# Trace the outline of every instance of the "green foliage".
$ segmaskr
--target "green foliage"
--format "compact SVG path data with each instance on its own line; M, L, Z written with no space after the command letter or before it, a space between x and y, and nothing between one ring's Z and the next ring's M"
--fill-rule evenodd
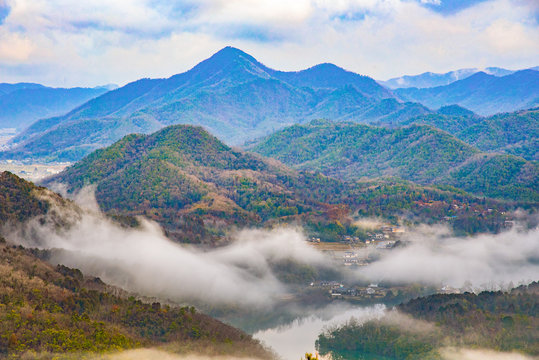
M535 356L539 355L539 320L537 316L539 308L539 283L535 282L527 286L521 286L508 292L483 292L479 294L466 293L462 294L437 294L412 300L397 307L400 312L410 315L417 320L428 321L419 325L403 325L393 318L369 321L364 324L359 324L353 321L343 326L331 329L321 334L317 341L317 347L322 355L330 353L338 359L438 359L438 349L443 346L485 348L507 352L516 350Z
M483 151L492 152L501 152L520 156L528 160L539 161L539 108L535 108L516 112L498 114L488 117L484 117L465 115L434 114L424 115L406 120L401 124L426 124L437 127L478 148Z
M388 360L411 360L415 359L428 360L442 359L436 350L436 337L438 333L417 332L400 328L399 326L372 321L360 325L353 320L344 326L327 331L319 336L316 345L322 355L331 353L332 357L338 360L352 359L357 360L377 359Z
M198 312L192 307L171 307L157 303L150 304L141 302L133 297L123 298L109 294L110 288L96 278L85 278L79 270L59 265L55 268L35 257L32 252L21 247L13 247L1 242L0 247L0 357L8 355L14 358L30 351L56 353L100 352L175 342L183 343L200 341L249 347L260 354L265 354L259 344L246 334Z
M396 179L356 182L339 180L316 172L302 171L298 172L260 158L255 155L231 149L200 128L183 125L169 127L149 136L130 135L109 147L95 152L50 180L68 184L68 191L76 191L89 184L96 185L96 197L100 206L114 217L143 215L162 224L170 238L183 242L206 242L213 243L221 241L230 227L270 225L277 223L301 223L311 235L317 235L327 241L339 241L347 235L366 239L369 235L351 224L350 214L384 217L395 223L403 218L411 222L449 222L463 233L501 230L506 218L499 213L510 210L512 205L475 197L453 187L440 189L424 187ZM346 143L362 136L368 138L373 130L394 142L401 142L417 130L407 129L400 132L348 124L336 124L320 120L309 126L294 126L274 135L284 137L277 143L295 142L295 154L302 160L315 158L326 151L328 144L337 141ZM293 137L302 138L314 128L324 128L310 147ZM418 127L419 139L430 138L429 134L438 132L427 127ZM336 155L323 155L324 158L341 159ZM448 161L458 156L454 154L446 156ZM424 168L425 164L421 162L415 167ZM423 170L424 175L434 170Z
M39 199L36 195L36 188L33 184L21 179L15 175L9 172L4 172L0 174L0 224L8 222L19 222L24 221L36 216L45 214L49 210L50 205L47 201Z
M484 156L475 148L444 132L428 126L414 125L392 129L349 123L314 122L304 125L295 125L272 134L251 146L252 151L277 159L297 169L320 171L327 175L347 180L355 180L366 178L393 176L423 184L450 185L475 195L537 203L539 199L538 179L539 169L536 164L513 156L497 155L489 161L484 161ZM467 128L476 121L476 117L470 116L458 118L437 114L415 119L415 123L421 121L450 130L459 131L462 127Z

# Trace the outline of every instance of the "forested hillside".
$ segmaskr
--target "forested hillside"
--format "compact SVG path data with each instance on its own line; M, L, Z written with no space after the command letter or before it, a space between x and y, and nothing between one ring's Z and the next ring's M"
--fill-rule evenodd
M414 299L397 307L398 311L411 317L407 318L391 312L384 318L361 324L353 322L341 327L330 329L318 337L317 346L321 354L331 353L334 359L385 359L390 360L411 359L441 359L444 347L491 349L498 351L509 352L513 350L534 356L539 356L539 319L537 315L539 310L539 284L535 282L527 286L521 286L508 292L483 292L479 294L468 293L460 294L440 294Z
M27 249L9 244L12 228L36 217L45 220L44 216L56 216L57 230L69 225L68 220L61 222L62 209L54 210L50 201L55 202L54 206L77 206L46 189L37 187L5 171L0 176L0 229L8 237L7 241L0 235L0 358L34 357L46 353L45 358L53 358L54 354L71 353L81 356L85 353L92 353L146 346L157 346L173 342L179 348L213 349L231 354L256 356L264 359L272 357L259 344L246 334L198 312L192 307L173 307L157 303L149 304L128 296L125 292L107 285L97 278L86 277L78 270L59 265L53 266L40 259L46 257L42 251Z
M249 146L251 150L265 156L271 157L297 169L320 171L327 175L348 180L366 178L394 176L422 184L438 184L454 186L476 195L501 198L511 200L539 202L539 168L537 164L518 157L505 155L488 155L448 134L433 127L415 125L391 129L351 123L336 123L328 121L319 120L303 125L295 125L277 132Z
M502 113L487 117L480 117L460 107L453 105L441 109L435 114L429 114L404 121L400 125L414 124L427 124L448 132L467 143L487 152L500 152L520 156L528 160L539 161L539 108L535 108L511 113Z
M346 182L311 171L298 172L276 162L230 148L201 128L178 124L149 135L129 135L107 148L96 151L58 175L47 180L46 184L57 182L66 184L69 192L76 192L88 185L96 185L96 199L105 212L121 215L142 215L161 223L171 238L186 242L223 241L227 230L232 226L268 226L277 222L293 223L298 222L331 241L361 231L352 225L350 214L382 216L396 223L402 217L412 222L421 221L433 222L446 221L450 216L450 222L466 234L481 231L501 231L506 216L502 214L515 206L488 199L477 198L453 188L428 188L402 181ZM496 210L487 213L488 208Z

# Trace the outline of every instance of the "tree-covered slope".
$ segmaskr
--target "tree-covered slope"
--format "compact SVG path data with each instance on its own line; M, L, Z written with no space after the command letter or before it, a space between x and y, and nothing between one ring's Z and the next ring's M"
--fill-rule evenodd
M304 202L294 194L294 187L288 183L297 179L297 174L280 166L275 166L254 156L232 149L201 128L184 125L168 127L150 135L129 135L107 148L96 151L49 181L67 183L69 191L77 191L86 185L95 184L97 200L104 211L128 212L133 215L145 215L162 223L172 236L185 241L196 242L204 225L198 214L228 225L259 221L278 216L293 215L303 211ZM175 234L174 230L180 228L188 233Z
M97 278L86 277L78 270L59 265L54 267L41 259L47 257L45 252L10 245L11 236L29 235L24 232L14 235L9 229L37 217L44 220L54 216L57 229L68 226L70 219L61 219L66 214L74 215L71 211L66 211L65 207L78 208L74 204L47 189L36 186L5 171L0 176L0 229L8 239L0 238L0 358L35 358L45 352L44 358L51 358L62 353L73 353L75 357L90 353L109 351L146 346L158 346L171 342L189 347L195 343L197 348L216 347L217 351L224 350L232 354L247 355L263 358L272 357L259 344L246 334L198 312L193 308L144 303L116 288L110 287Z
M1 154L1 158L38 158L42 160L77 160L96 149L108 145L133 132L150 133L171 124L188 124L201 125L229 144L236 144L261 136L288 125L322 117L337 119L352 119L359 122L370 122L384 120L398 121L430 112L425 107L414 103L397 101L392 93L371 78L350 72L331 64L322 64L302 71L284 72L268 68L249 55L237 49L227 47L188 71L165 79L141 79L89 101L66 115L42 120L36 123L12 141L13 148Z
M527 286L521 286L508 292L491 292L455 294L439 294L415 299L396 307L400 312L409 316L407 317L392 313L379 320L373 320L363 324L352 322L346 325L328 330L318 337L317 346L321 354L331 353L333 359L385 359L389 360L412 359L443 359L444 347L455 353L455 348L491 349L496 351L509 352L515 351L533 356L539 356L539 319L537 315L539 308L539 284L535 282Z
M9 245L1 238L0 246L0 356L17 358L25 353L73 353L79 356L85 353L98 353L145 346L158 346L166 343L191 344L200 343L199 347L213 347L233 354L257 356L264 358L272 357L258 343L245 333L198 312L193 308L144 303L132 297L120 297L112 293L122 293L97 279L86 277L78 270L59 265L55 267L37 258L32 251Z
M396 222L403 217L411 222L426 221L432 223L446 221L449 215L458 232L499 231L504 227L505 212L514 206L487 199L480 199L453 188L442 189L421 186L403 181L347 182L323 175L317 172L292 170L279 163L228 147L200 127L174 125L150 135L129 135L109 147L96 151L59 174L47 180L46 184L57 182L66 184L69 192L76 192L88 185L94 185L97 200L102 210L115 215L141 215L159 222L173 239L185 242L218 242L226 239L227 231L236 226L269 226L279 222L300 224L327 240L335 241L360 230L352 224L351 215L381 216ZM487 207L496 210L487 214Z
M370 177L394 176L423 184L448 184L478 195L516 200L539 201L538 181L539 171L537 165L517 157L504 155L488 156L475 148L436 128L416 125L392 129L349 123L335 123L327 121L314 121L305 125L295 125L277 132L252 145L251 150L268 157L272 157L298 169L318 170L328 175L349 180Z
M520 156L528 160L539 160L539 108L534 108L511 113L502 113L487 117L480 117L454 105L440 109L436 114L429 114L410 119L401 123L402 125L414 123L431 125L448 132L460 139L486 152L500 152Z

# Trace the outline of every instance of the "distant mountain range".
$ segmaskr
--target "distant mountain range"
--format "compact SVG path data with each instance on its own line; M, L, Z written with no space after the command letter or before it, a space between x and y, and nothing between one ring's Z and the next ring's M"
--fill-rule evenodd
M249 55L235 48L227 47L188 71L165 79L142 79L110 92L88 102L63 116L38 121L13 141L17 146L3 157L23 158L30 157L52 160L76 160L95 149L108 145L129 133L149 133L168 125L181 123L201 125L229 144L235 144L264 135L288 125L318 118L367 122L381 121L396 122L429 112L423 105L397 101L391 91L381 86L373 79L350 72L331 64L321 64L305 70L296 72L283 72L268 68Z
M350 123L336 123L328 121L314 121L308 124L297 125L281 130L251 145L251 150L265 156L277 159L288 165L301 170L318 170L327 175L348 180L354 180L365 178L394 176L422 184L450 185L464 190L475 195L506 199L539 202L539 165L516 156L482 153L477 149L434 127L415 125L393 129Z
M397 89L393 91L404 101L418 102L431 109L437 109L443 106L457 104L469 109L481 115L486 116L504 112L508 112L535 107L539 105L539 71L531 70L522 70L505 76L499 77L480 72L474 74L462 80L457 81L445 86L420 89L416 88Z
M91 88L54 88L32 83L18 83L14 84L0 83L0 120L0 128L14 128L20 131L24 129L39 119L47 117L61 115L86 102L91 99L103 94L114 88L111 86L106 86Z
M448 85L456 81L465 79L466 78L481 71L487 74L500 77L512 74L517 71L494 67L488 67L484 69L473 68L461 69L444 73L437 73L427 72L417 75L407 75L390 79L385 81L377 81L385 87L392 89L403 88L409 88L413 87L418 88L427 88ZM539 71L539 66L530 69Z
M171 124L186 124L201 125L229 145L237 145L263 136L287 126L322 118L339 121L396 126L413 118L434 113L433 109L456 103L481 115L518 110L535 106L539 103L539 71L525 70L499 77L480 72L445 86L423 89L414 88L389 90L370 78L350 72L331 64L321 64L298 72L286 72L270 69L242 51L231 47L226 47L188 71L165 79L141 79L92 99L64 115L37 121L12 140L8 149L0 154L1 159L31 159L39 161L76 161L96 149L109 145L130 133L151 133ZM500 75L506 73L504 69L490 68L491 72ZM27 89L23 91L39 91L39 89Z

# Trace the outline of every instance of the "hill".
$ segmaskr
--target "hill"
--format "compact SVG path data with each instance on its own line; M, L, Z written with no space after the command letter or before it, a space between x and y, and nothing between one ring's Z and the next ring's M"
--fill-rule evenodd
M226 47L188 71L165 79L141 79L89 101L66 115L38 121L12 141L14 148L2 154L1 158L38 158L42 160L77 160L96 149L110 144L131 133L150 133L171 124L188 124L201 125L229 144L239 144L246 140L253 139L288 125L322 117L336 119L352 119L359 122L370 122L388 118L394 122L430 112L425 107L418 104L397 101L392 93L371 78L350 72L331 64L321 64L298 72L284 72L270 69L249 55L235 48Z
M215 243L226 240L227 233L232 227L257 226L270 226L276 223L292 223L304 225L309 233L331 241L338 241L346 235L361 235L361 229L353 225L352 214L367 216L382 216L396 222L402 217L410 221L441 222L451 215L451 224L461 232L496 231L503 229L506 212L513 206L488 199L480 199L455 189L440 189L416 185L402 181L345 182L314 172L292 170L279 163L255 155L230 148L201 128L185 125L173 125L150 135L129 135L105 149L97 150L61 173L47 180L46 185L58 182L65 184L72 194L87 185L94 185L97 200L102 210L115 215L143 215L160 223L170 237L178 241ZM486 208L496 209L487 215Z
M42 260L43 252L12 245L0 236L0 357L19 358L40 357L44 352L48 358L53 358L55 354L71 353L75 356L139 347L160 346L166 343L175 343L179 348L194 349L212 349L230 354L255 356L263 359L272 356L247 334L200 313L191 307L173 307L155 302L151 304L140 301L120 290L104 284L100 279L84 276L79 270L68 268L62 265L54 266ZM0 176L0 228L5 231L5 225L20 223L35 217L49 214L50 207L44 195L50 200L63 202L63 206L76 206L46 189L37 187L5 171Z
M328 330L318 337L317 347L322 355L330 353L334 359L443 359L442 354L451 346L454 353L456 348L489 349L505 352L515 351L533 356L539 356L539 320L537 316L539 288L538 282L526 286L521 286L508 292L483 292L479 294L468 293L460 294L439 294L415 299L396 307L404 316L393 313L379 320L374 320L361 324L353 321L346 325Z
M528 160L539 161L539 108L535 108L511 113L502 113L487 117L480 117L460 107L454 105L442 108L435 114L429 114L403 121L400 125L417 124L427 124L448 132L467 143L487 152L500 152L520 156Z
M432 127L415 125L391 129L351 123L335 123L327 121L314 121L304 125L295 125L277 132L250 146L251 150L265 156L274 158L297 169L319 170L325 174L343 179L354 180L365 178L395 176L422 184L440 184L451 185L479 196L489 196L513 200L538 202L539 198L538 180L539 172L538 165L515 156L499 155L488 155L442 131Z
M93 98L103 94L110 90L108 87L84 88L52 88L37 84L26 83L10 84L0 84L0 107L2 110L0 113L0 128L14 128L21 131L36 121L40 119L64 114L69 111Z
M406 101L418 102L432 109L436 109L446 105L457 104L469 109L481 115L487 116L503 112L510 112L533 107L538 105L539 93L539 71L531 70L518 71L512 74L500 77L489 75L483 72L479 72L462 80L457 81L445 86L421 89L415 88L399 89L393 90L400 98Z
M474 68L468 68L466 69L461 69L452 71L445 73L437 73L427 72L417 75L406 75L394 78L384 81L379 81L380 84L391 89L404 88L427 88L448 85L456 81L464 79L481 71L480 69ZM487 74L500 77L514 73L516 71L493 67L488 67L483 70Z

